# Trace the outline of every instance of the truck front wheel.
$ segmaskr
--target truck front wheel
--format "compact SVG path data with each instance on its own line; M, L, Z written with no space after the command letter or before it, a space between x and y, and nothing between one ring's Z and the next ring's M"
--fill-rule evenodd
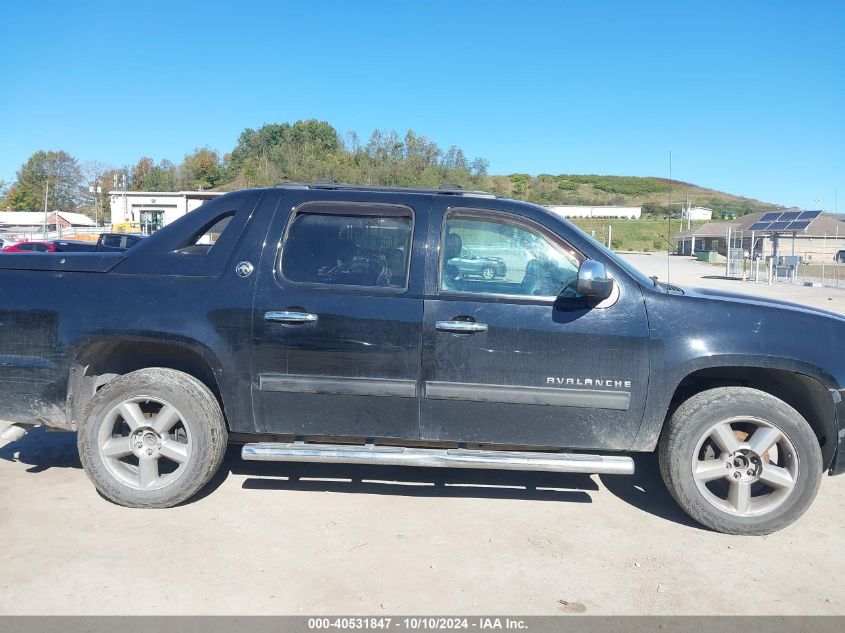
M130 507L153 508L171 507L188 499L210 480L221 464L227 441L226 425L217 399L202 382L185 373L165 368L149 368L132 372L115 379L99 390L87 407L78 436L78 448L83 467L101 495L117 504Z
M808 423L795 409L771 394L750 388L724 387L699 393L685 402L675 411L662 435L659 447L659 459L662 476L672 496L689 515L702 524L719 532L748 535L767 534L789 525L806 511L816 496L823 472L821 452L817 438Z

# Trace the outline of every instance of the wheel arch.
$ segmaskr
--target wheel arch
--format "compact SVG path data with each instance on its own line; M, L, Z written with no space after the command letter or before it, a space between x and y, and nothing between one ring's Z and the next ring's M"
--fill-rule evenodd
M726 386L743 386L768 393L784 401L805 418L817 437L822 453L824 470L829 467L836 452L838 431L833 399L828 388L818 376L796 370L754 365L718 365L697 369L689 372L678 382L673 392L667 410L666 421L679 406L691 397L708 389ZM666 428L665 419L662 428Z
M215 396L225 417L226 408L220 386L222 368L217 358L210 349L195 341L185 340L162 340L157 337L131 337L103 338L84 342L75 349L70 366L66 407L68 424L72 430L77 429L85 407L98 390L115 378L133 371L153 367L161 367L184 372L201 381Z
M781 399L794 408L806 419L818 438L825 468L829 467L836 452L838 429L833 398L830 391L837 388L835 380L827 372L811 364L799 360L762 356L740 355L718 355L693 359L674 371L664 373L672 379L656 380L652 379L643 423L631 449L635 451L653 451L668 420L680 404L697 393L707 389L722 386L745 386L761 390Z

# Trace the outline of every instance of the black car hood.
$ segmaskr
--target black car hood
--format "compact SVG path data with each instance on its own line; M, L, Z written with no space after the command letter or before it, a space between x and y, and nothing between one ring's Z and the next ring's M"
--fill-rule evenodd
M845 321L845 315L838 313L791 302L740 293L728 292L704 288L686 288L682 289L686 296L751 305L771 307L831 317L841 321Z

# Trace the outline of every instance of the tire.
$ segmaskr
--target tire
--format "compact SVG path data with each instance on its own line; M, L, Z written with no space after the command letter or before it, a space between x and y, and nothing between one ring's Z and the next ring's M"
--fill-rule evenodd
M690 516L703 525L719 532L742 535L763 535L782 529L796 520L808 509L818 492L823 472L823 465L819 442L806 420L793 408L773 395L754 389L739 387L723 387L699 393L682 404L674 413L664 429L659 445L659 463L662 476L671 495Z
M486 280L491 280L495 279L496 275L496 270L492 267L484 267L481 272L481 276Z
M121 376L100 389L87 406L78 435L78 450L83 467L101 496L119 505L138 508L168 508L184 502L200 490L218 470L225 452L228 436L224 417L215 396L202 382L185 373L165 368L147 368Z

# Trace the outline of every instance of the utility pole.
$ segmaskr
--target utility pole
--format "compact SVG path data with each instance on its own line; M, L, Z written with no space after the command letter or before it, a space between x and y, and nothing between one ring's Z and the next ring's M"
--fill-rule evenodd
M825 232L823 237L822 250L822 268L821 273L822 277L821 279L822 287L824 287L825 281L825 269L826 247L827 236ZM822 199L815 199L814 201L816 204L818 210L822 210Z
M667 215L667 233L666 240L669 244L667 251L667 293L669 292L670 272L671 248L671 221L672 205L671 192L670 194L669 207ZM669 149L669 175L670 185L671 187L672 175L672 151Z
M43 233L43 238L46 242L47 238L48 211L48 203L49 183L49 179L46 180L45 189L44 214Z
M94 198L95 225L100 226L99 218L100 214L101 200L102 187L98 183L97 177L89 187L89 192L93 194Z

